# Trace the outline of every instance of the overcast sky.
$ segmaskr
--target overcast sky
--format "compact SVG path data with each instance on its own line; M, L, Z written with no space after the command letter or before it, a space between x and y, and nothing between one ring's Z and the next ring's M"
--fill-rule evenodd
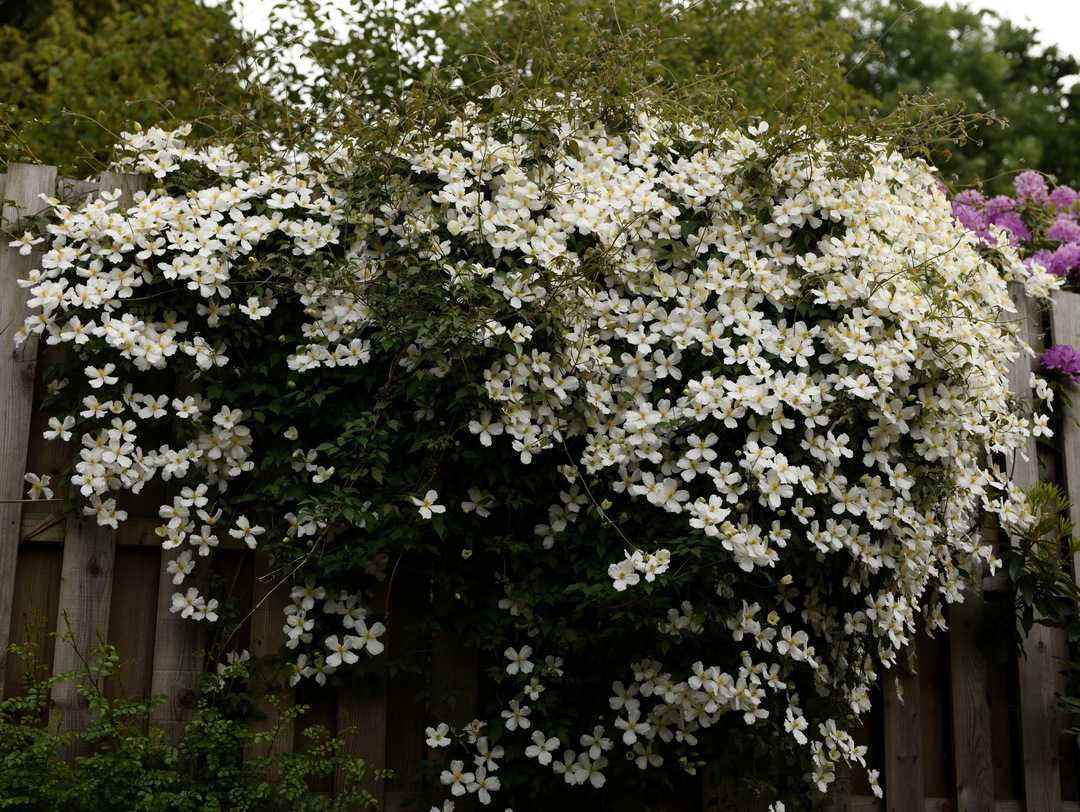
M1064 50L1080 57L1080 0L969 0L968 5L974 8L989 8L1009 19L1037 28L1047 44L1056 44ZM267 10L272 4L272 0L237 0L246 27L256 30L265 25ZM923 0L932 5L943 5L946 0Z

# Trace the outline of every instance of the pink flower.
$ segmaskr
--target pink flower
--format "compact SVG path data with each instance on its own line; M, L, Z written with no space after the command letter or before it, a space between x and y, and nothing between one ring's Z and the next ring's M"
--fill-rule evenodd
M1014 184L1019 200L1041 203L1047 202L1048 196L1048 191L1045 179L1041 173L1029 170L1021 173L1016 177Z
M1050 373L1061 375L1068 378L1074 383L1080 383L1080 350L1071 345L1054 345L1047 349L1043 354L1040 360L1040 365L1043 370Z

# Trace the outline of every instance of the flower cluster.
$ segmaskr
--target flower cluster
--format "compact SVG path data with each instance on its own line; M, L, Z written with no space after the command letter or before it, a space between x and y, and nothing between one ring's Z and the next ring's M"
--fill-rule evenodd
M1074 383L1080 383L1080 350L1070 345L1055 345L1045 350L1040 359L1040 367L1044 372L1065 377Z
M975 190L967 190L956 195L953 201L953 213L964 226L974 231L985 243L997 242L994 232L999 228L1011 243L1021 249L1031 262L1037 262L1053 274L1068 279L1070 284L1076 284L1080 266L1080 195L1069 186L1060 185L1050 190L1044 176L1034 170L1019 173L1015 181L1015 197L1000 195L988 199Z
M1008 283L1045 297L1059 282L1038 262L1025 265L1008 246L990 254L959 224L929 167L880 148L861 177L839 171L830 145L757 127L718 135L643 113L624 131L609 130L585 113L487 118L477 106L439 130L416 133L391 148L375 193L344 192L355 178L348 161L299 156L267 165L249 163L230 147L188 147L184 130L130 136L126 165L161 182L127 203L107 192L76 208L54 200L49 249L25 283L34 312L19 333L70 346L85 362L84 378L72 387L81 411L55 416L50 436L81 445L70 481L102 525L116 526L127 517L116 499L161 477L177 494L160 507L162 546L180 550L169 570L178 586L228 537L251 548L282 542L304 552L295 572L343 533L385 521L485 521L506 502L471 483L458 511L453 474L433 483L430 470L397 495L393 516L350 508L332 517L315 495L367 486L343 477L332 436L302 440L290 426L284 455L261 454L253 438L263 410L238 406L247 363L273 350L293 386L364 374L387 380L452 381L450 356L426 333L397 346L397 309L377 307L378 296L413 294L396 275L419 272L432 310L474 315L454 344L484 401L462 422L461 441L558 481L550 493L510 495L544 504L525 536L541 563L500 573L501 607L529 643L508 639L497 723L506 746L520 738L525 757L574 786L604 787L617 748L636 769L690 769L710 728L772 726L805 756L812 783L825 792L841 764L865 764L865 753L833 713L864 714L873 687L901 656L919 627L945 628L943 607L963 599L967 572L998 563L978 532L979 512L990 511L1011 531L1030 525L1032 512L997 460L1012 458L1046 419L1019 411L1008 387L1008 365L1023 351ZM618 536L598 573L605 595L640 597L656 610L645 625L625 627L627 641L643 630L684 644L668 667L651 647L602 667L612 689L607 707L582 708L572 723L557 723L540 698L568 678L559 649L534 662L550 631L541 606L517 591L542 566L573 580L576 554L596 549L599 527ZM381 650L382 623L371 623L355 579L330 592L321 576L294 588L285 615L286 646L294 651L292 681L316 680ZM477 721L459 731L442 722L428 730L428 745L464 748L441 777L451 796L473 794L486 805L501 791L497 753ZM266 467L285 461L281 501L251 506L241 489ZM192 586L174 597L175 612L213 621L219 604ZM418 403L416 421L438 423L442 404ZM341 430L362 435L372 424L358 422ZM267 334L267 320L292 332Z

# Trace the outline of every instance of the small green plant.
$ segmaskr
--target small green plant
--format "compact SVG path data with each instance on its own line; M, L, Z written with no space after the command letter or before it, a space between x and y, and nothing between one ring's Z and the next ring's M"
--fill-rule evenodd
M237 702L250 676L246 662L232 662L216 674L204 675L194 713L175 744L150 719L150 713L163 699L135 700L108 697L99 687L104 679L116 674L121 663L115 646L101 645L84 660L84 669L40 680L40 662L34 647L13 645L8 652L22 661L27 680L22 695L0 701L0 809L35 812L212 812L216 810L315 812L340 812L375 807L377 801L362 787L368 772L363 761L344 752L342 740L315 726L304 731L309 740L302 752L251 755L277 737L280 728L304 713L305 706L278 707L277 726L257 731L251 723L250 703ZM91 711L91 722L81 731L60 731L50 721L50 696L55 685L72 682ZM338 774L343 785L332 793L314 791L312 783Z
M1067 682L1060 699L1061 707L1068 712L1071 723L1070 733L1080 736L1080 660L1076 657L1077 645L1080 640L1080 590L1070 569L1063 564L1062 554L1075 552L1078 547L1068 515L1069 502L1056 485L1043 482L1028 490L1028 503L1036 518L1028 533L1014 536L1014 544L1005 546L1001 551L1005 572L1011 585L1013 597L1012 605L1017 625L1017 643L1023 655L1023 640L1035 624L1064 629L1069 655L1062 666Z

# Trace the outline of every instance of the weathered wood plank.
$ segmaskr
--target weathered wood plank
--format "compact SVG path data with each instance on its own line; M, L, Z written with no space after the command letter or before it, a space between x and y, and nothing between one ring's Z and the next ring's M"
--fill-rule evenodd
M815 810L820 809L821 812L846 812L851 808L852 792L852 784L851 769L842 764L836 771L836 778L829 791L828 795L814 805Z
M1076 412L1080 404L1080 387L1071 386L1071 398L1074 407L1066 413L1061 423L1061 433L1058 439L1064 460L1065 478L1069 500L1070 519L1074 528L1080 528L1080 425ZM1071 292L1059 292L1055 294L1052 314L1052 336L1054 344L1068 344L1080 346L1080 294ZM1073 553L1073 578L1080 578L1080 550ZM1062 404L1057 404L1057 408L1064 408Z
M904 812L921 807L925 796L920 683L919 676L907 670L903 663L899 663L885 675L884 696L885 781L884 790L886 812Z
M880 812L882 804L879 800L871 796L851 796L844 808L844 812ZM921 808L926 812L966 812L965 807L957 807L952 799L944 798L926 798ZM995 802L992 808L994 812L1024 812L1024 807L1019 801L1000 800ZM1073 802L1064 802L1061 808L1062 812L1080 812L1080 804Z
M718 776L706 770L703 776L701 806L702 812L728 812L728 810L738 810L748 812L765 812L769 805L767 799L756 797L740 783L735 776Z
M920 684L920 712L922 731L922 758L924 781L924 792L927 798L951 796L954 790L953 778L949 770L951 738L950 725L947 720L949 702L948 665L948 646L942 636L931 637L921 632L917 641L918 659L918 673Z
M86 667L96 649L108 637L115 548L113 530L99 526L94 517L69 520L64 548L56 625L57 637L53 661L53 675L75 672L81 674L78 680L61 682L53 687L51 721L54 726L62 730L82 730L89 721L89 708L76 686L83 682L103 688L100 682L91 679Z
M283 609L288 602L287 589L275 581L270 575L271 567L269 553L259 552L255 555L254 599L251 621L251 638L250 649L253 659L267 662L279 652L284 642L283 623ZM267 696L275 695L278 705L265 701L258 703L257 708L260 718L253 723L257 730L275 733L272 739L251 749L254 754L260 756L286 752L291 749L295 734L291 720L281 718L280 711L294 702L294 690L275 681L280 674L267 675ZM263 667L260 673L265 675L269 669Z
M82 668L96 646L107 639L115 558L116 532L98 526L94 520L81 518L68 520L66 524L57 629L59 635L54 660L54 675ZM62 729L82 729L89 720L84 698L80 696L74 683L61 683L53 689L53 717L58 720ZM102 173L97 184L102 191L120 190L119 206L124 207L133 204L134 193L144 184L141 176Z
M120 658L120 672L106 681L105 692L108 697L144 698L150 695L154 642L158 568L160 564L160 557L154 550L136 547L120 547L116 551L108 640L118 651Z
M983 596L974 589L961 604L949 608L950 632L948 636L951 673L950 683L955 791L959 808L971 812L994 812L994 774L990 703L988 683L989 664L977 643L977 632L985 617L986 608Z
M1055 695L1055 676L1060 667L1054 656L1056 631L1035 624L1024 643L1025 655L1018 663L1022 752L1026 812L1058 812L1061 807L1060 769L1058 745L1060 716ZM1041 312L1023 293L1019 286L1014 284L1012 290L1019 317L1025 325L1029 343L1037 350L1044 345ZM1019 487L1027 489L1038 481L1036 442L1031 438L1025 454L1017 456L1012 465L1012 479ZM1023 399L1031 399L1030 378L1033 361L1028 355L1022 354L1010 367L1010 383L1013 392Z
M189 718L195 702L195 691L204 661L202 628L199 623L181 618L180 614L171 612L173 594L178 591L166 569L169 561L183 551L183 547L162 551L158 575L153 660L151 678L151 691L154 696L165 696L165 702L153 709L150 720L161 726L169 738L176 741L181 731L183 722Z
M37 348L37 337L31 337L19 350L14 347L14 337L25 317L29 290L16 284L39 259L39 251L24 257L4 240L0 248L0 450L0 516L0 694L3 694L6 670L3 666L10 637L11 614L14 598L16 565L22 507L17 501L25 496L24 479L33 396ZM6 201L2 209L3 226L15 230L20 219L38 213L44 205L39 198L40 193L51 194L55 191L56 168L11 164L5 177L2 198Z
M994 708L991 680L991 666L978 642L980 629L986 622L988 607L981 590L974 588L966 595L963 604L949 606L949 681L952 730L954 791L960 808L978 812L993 812L997 783L993 727L995 714L1008 708ZM996 518L987 513L982 519L981 532L984 542L996 547L999 535ZM973 582L986 588L987 579L981 570L972 573Z
M415 568L406 560L397 567L389 587L390 592L389 615L385 621L388 628L388 656L403 666L390 682L387 692L388 703L393 710L387 729L387 765L395 775L388 784L386 794L386 812L429 807L420 805L421 763L430 756L434 763L445 759L444 753L430 752L425 743L424 728L429 725L452 720L440 717L428 698L438 690L439 675L432 673L433 665L428 665L432 638L421 626L430 615L431 574ZM458 804L459 809L469 810L468 804ZM382 609L376 603L376 612Z
M386 690L386 678L384 674L372 684L359 685L347 683L338 690L336 714L337 731L344 743L347 752L364 759L368 771L364 785L382 806L386 794L385 781L375 776L375 771L385 770L387 762L387 724L390 716ZM335 785L338 790L344 789L345 776L340 770L335 777Z
M20 539L21 543L63 543L65 537L67 516L59 514L37 513L28 513L22 517ZM161 524L160 519L151 519L129 518L120 528L116 535L116 545L121 546L148 547L158 549L161 544L161 538L155 534L155 528ZM246 544L231 537L220 538L219 550L247 550Z
M336 725L337 717L335 692L310 680L305 680L299 684L296 691L297 703L306 707L306 711L296 719L295 730L295 738L292 745L292 752L302 753L311 750L313 728L320 728L330 736L336 736L338 732ZM334 774L327 774L310 778L307 785L315 792L328 794L334 791Z
M55 644L54 629L58 606L62 556L61 550L54 545L25 545L19 552L12 618L10 644L33 645L39 664L33 676L37 679L45 679L50 675ZM6 665L7 672L3 697L8 698L21 693L24 688L25 663L11 656Z

